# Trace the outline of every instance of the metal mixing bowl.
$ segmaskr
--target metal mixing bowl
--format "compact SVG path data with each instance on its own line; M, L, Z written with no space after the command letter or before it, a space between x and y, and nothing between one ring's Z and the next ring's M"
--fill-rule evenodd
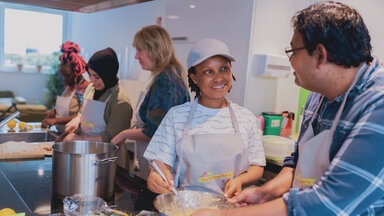
M220 195L207 192L198 191L180 190L176 196L172 194L161 194L156 197L154 201L154 205L156 209L160 212L169 216L180 216L189 215L200 209L206 208L223 209L227 209L235 207L233 206L235 205L227 203L225 199Z

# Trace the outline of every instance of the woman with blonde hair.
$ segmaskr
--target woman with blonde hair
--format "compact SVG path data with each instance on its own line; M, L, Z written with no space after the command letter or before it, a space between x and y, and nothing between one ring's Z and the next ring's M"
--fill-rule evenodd
M160 26L153 25L144 27L134 35L133 45L136 49L136 53L135 58L139 61L142 68L151 72L151 80L148 84L146 89L142 91L139 97L135 112L136 120L132 128L121 132L111 140L111 143L120 145L124 143L125 139L136 140L135 155L138 159L140 170L139 176L146 180L148 176L148 164L147 160L143 158L143 154L148 144L161 122L165 115L171 107L182 104L190 100L189 93L187 87L187 77L186 72L181 63L177 60L171 38L166 30Z

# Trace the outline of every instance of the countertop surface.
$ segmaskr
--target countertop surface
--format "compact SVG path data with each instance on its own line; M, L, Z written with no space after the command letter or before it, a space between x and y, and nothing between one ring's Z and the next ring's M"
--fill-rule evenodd
M62 213L62 200L51 196L52 166L52 158L47 156L44 160L0 161L0 209L5 208L11 208L18 212L24 212L28 215L48 215L54 213ZM130 214L136 214L143 210L155 211L153 205L153 201L156 195L146 189L146 182L124 169L118 166L115 182L115 191L114 200L108 203L113 209L122 210Z
M48 215L56 213L63 213L63 207L62 200L51 195L52 191L52 157L45 157L44 159L36 160L24 159L8 161L0 160L0 209L5 208L12 208L18 213L24 212L28 215ZM109 206L117 210L121 210L131 215L135 215L143 210L152 211L156 211L153 206L153 200L158 195L149 191L146 186L146 181L136 176L131 172L117 165L114 200L109 202ZM281 166L267 161L263 177L257 185L261 185L275 176L281 170ZM40 123L30 123L33 127L32 131L44 131L49 129L40 129ZM6 125L0 133L7 133Z

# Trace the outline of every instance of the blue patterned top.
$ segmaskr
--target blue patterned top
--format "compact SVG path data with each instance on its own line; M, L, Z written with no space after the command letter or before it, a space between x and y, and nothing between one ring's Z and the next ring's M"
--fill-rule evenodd
M321 178L314 186L303 189L292 189L283 196L288 208L289 215L384 215L384 161L383 157L384 149L384 68L380 67L376 58L372 63L375 67L370 71L366 71L354 86L349 94L342 114L334 135L330 149L329 156L331 164ZM330 129L336 114L342 102L344 94L330 101L325 98L312 124L315 136L324 130ZM298 142L300 146L300 139L306 129L321 97L319 93L311 93L307 102L301 132ZM291 156L285 158L284 166L296 168L298 149L297 144ZM362 68L367 68L365 64Z
M190 98L188 90L183 81L182 78L176 75L172 72L170 67L166 67L163 73L157 76L152 85L148 91L140 108L139 113L140 117L145 124L142 131L145 135L152 138L152 137L166 114L171 107L185 103L190 101Z

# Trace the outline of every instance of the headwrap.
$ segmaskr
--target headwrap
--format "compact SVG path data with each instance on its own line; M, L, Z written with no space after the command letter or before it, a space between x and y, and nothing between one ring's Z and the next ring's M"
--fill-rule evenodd
M76 76L80 76L82 74L86 72L85 65L86 65L86 61L78 54L80 52L80 48L77 44L70 41L67 41L61 45L61 52L64 53L60 56L60 60L62 64L65 64L70 63L72 69Z
M89 60L86 66L86 69L90 68L96 72L101 78L103 80L105 87L103 90L95 90L94 99L96 100L108 89L114 86L118 83L118 79L117 75L119 67L119 64L117 56L115 52L112 48L108 47L108 48L98 51L92 55L92 56Z

